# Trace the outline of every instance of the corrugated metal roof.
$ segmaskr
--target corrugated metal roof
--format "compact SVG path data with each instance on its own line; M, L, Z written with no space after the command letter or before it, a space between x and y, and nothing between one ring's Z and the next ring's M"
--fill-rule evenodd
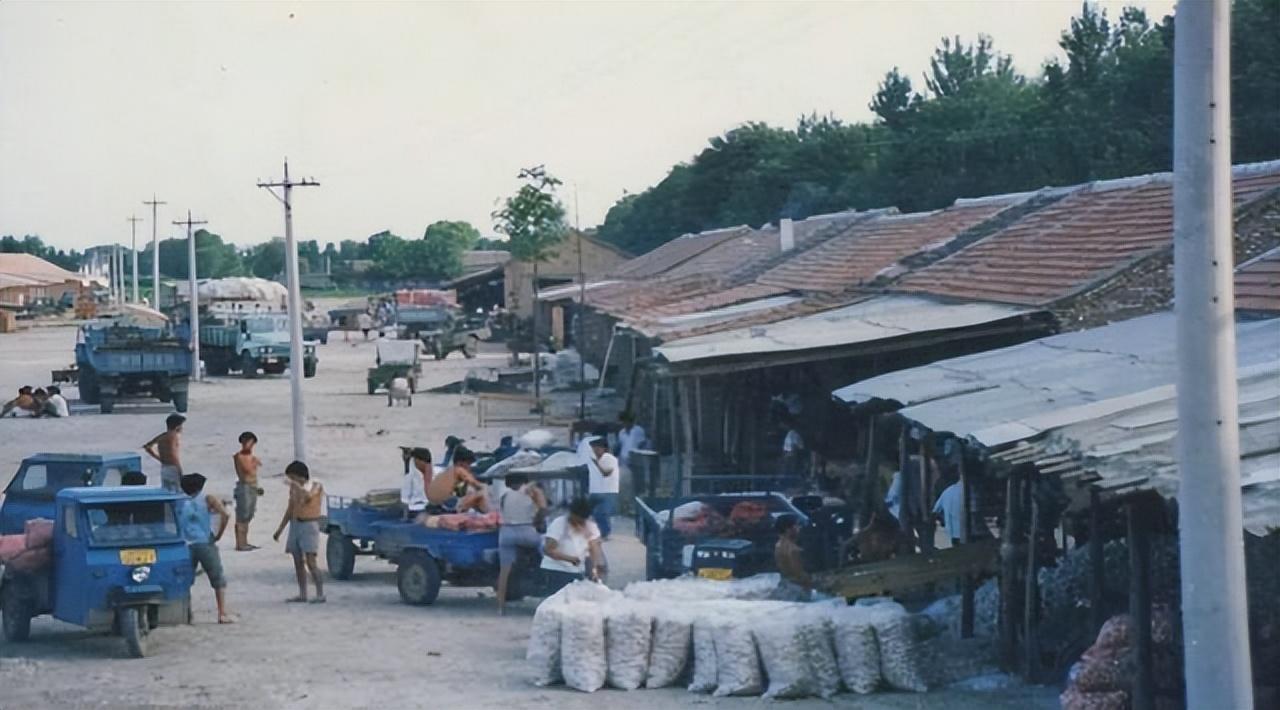
M673 364L737 356L791 352L850 345L931 331L955 329L1021 316L1032 311L996 304L945 304L932 299L908 296L879 296L846 306L765 325L676 340L654 348L666 361Z
M1107 277L1122 267L1172 244L1172 177L1170 173L1095 183L1033 213L973 245L934 264L904 276L894 290L1026 305L1045 305L1071 295ZM1237 208L1280 189L1280 162L1236 166L1233 173L1234 200Z
M575 300L582 291L582 287L576 283L560 285L542 290L538 294L538 299L542 301ZM599 289L625 283L618 280L603 280L605 281L588 282L585 286L586 292L590 293Z
M775 312L802 301L802 297L789 295L776 295L701 311L662 316L649 320L627 323L631 328L649 337L663 338L668 334L681 333L696 329L707 328L726 323L735 322L744 317L765 312Z
M62 268L46 260L33 255L22 253L0 253L0 273L15 277L25 278L40 283L61 283L71 280L81 280L85 278L81 275Z
M1175 315L1164 312L1089 330L1066 333L1002 349L947 360L862 381L837 390L833 396L850 404L881 400L902 404L901 414L935 431L949 431L993 448L1036 437L1053 429L1108 414L1113 408L1127 404L1123 397L1174 382L1176 370ZM1280 318L1236 324L1238 363L1242 370L1274 360L1280 352Z
M865 284L911 255L944 244L963 232L995 216L1009 207L1026 200L1029 196L1024 194L957 205L938 211L885 216L849 227L840 234L766 272L757 280L761 283L803 291L840 292Z
M1271 312L1280 312L1280 248L1276 248L1241 265L1237 268L1234 281L1235 291L1235 307L1240 310Z

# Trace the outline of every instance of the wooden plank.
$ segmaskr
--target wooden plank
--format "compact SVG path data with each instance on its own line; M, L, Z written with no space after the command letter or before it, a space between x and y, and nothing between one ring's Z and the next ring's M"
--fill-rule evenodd
M977 575L994 571L998 561L999 540L987 540L982 542L920 554L910 555L814 575L815 588L826 593L847 598L881 595L886 593L905 590L931 583L951 580L968 575Z

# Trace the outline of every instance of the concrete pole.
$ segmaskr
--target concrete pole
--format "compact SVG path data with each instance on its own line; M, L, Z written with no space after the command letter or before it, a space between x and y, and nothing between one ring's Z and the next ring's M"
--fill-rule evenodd
M1176 11L1174 98L1174 220L1178 375L1177 379L1180 547L1187 706L1193 708L1253 708L1240 486L1238 410L1233 302L1232 196L1230 150L1230 0L1180 0Z
M153 199L149 201L144 201L143 204L151 206L153 214L152 259L152 278L153 290L151 308L160 309L159 297L161 289L160 280L159 257L158 222L158 206L167 203L162 201L158 201L153 192Z
M287 162L284 166L283 197L285 216L286 264L290 338L290 376L293 425L294 459L306 462L305 406L302 388L304 376L304 353L301 317L302 308L300 290L297 247L292 228L291 185Z
M138 255L136 237L136 223L141 220L135 216L131 216L129 220L131 224L131 246L132 268L132 302L136 304L140 304L139 287L139 272Z

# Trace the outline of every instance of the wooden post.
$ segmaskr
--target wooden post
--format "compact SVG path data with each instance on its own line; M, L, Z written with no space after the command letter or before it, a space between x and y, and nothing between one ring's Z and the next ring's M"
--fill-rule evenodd
M920 474L920 493L919 498L922 517L918 525L921 551L930 551L934 549L934 538L935 526L932 511L932 481L930 461L926 447L926 437L922 434L919 440Z
M1150 551L1147 524L1144 514L1144 504L1138 500L1127 504L1127 513L1130 572L1130 612L1134 626L1134 667L1136 672L1133 680L1132 701L1132 710L1154 710L1154 688L1152 656L1150 565Z
M1017 602L1016 588L1017 572L1016 550L1020 532L1018 524L1020 513L1017 496L1021 489L1016 481L1017 474L1010 473L1006 481L1005 513L1001 544L1000 603L1000 646L1005 668L1011 671L1015 670L1017 654L1016 650Z
M864 482L864 521L869 520L872 513L879 509L881 500L876 500L879 484L879 466L875 444L875 432L878 415L872 415L868 416L866 460Z
M684 450L686 454L683 459L682 477L684 482L682 495L692 495L692 478L695 472L696 450L692 417L692 399L688 377L679 379L678 383L684 438Z
M694 376L694 393L696 432L695 443L691 450L701 450L706 444L703 416L702 377Z
M974 517L972 508L973 502L970 481L967 474L962 455L959 464L959 472L962 495L963 516L962 520L963 530L961 537L961 542L966 544L974 539ZM974 579L973 575L965 575L962 580L961 631L961 638L972 638L974 633L975 599Z
M1091 487L1090 491L1089 526L1089 552L1090 574L1091 627L1090 638L1096 636L1107 618L1105 604L1105 576L1104 542L1102 538L1101 510L1100 495L1096 487Z
M1033 473L1025 482L1026 494L1026 501L1030 509L1030 520L1027 532L1027 548L1024 609L1024 677L1028 682L1036 682L1040 668L1038 641L1039 599L1037 568L1037 546L1040 511L1034 496L1034 486L1037 477Z
M908 451L909 439L909 423L899 415L900 426L899 457L898 475L901 488L899 518L900 528L914 539L914 517L913 510L915 481L908 471L909 455ZM914 542L912 548L914 553Z
M678 412L676 400L676 387L673 379L668 376L667 390L673 470L673 479L672 496L680 496L683 488L683 482L681 478L683 470L681 458L680 441L678 434Z

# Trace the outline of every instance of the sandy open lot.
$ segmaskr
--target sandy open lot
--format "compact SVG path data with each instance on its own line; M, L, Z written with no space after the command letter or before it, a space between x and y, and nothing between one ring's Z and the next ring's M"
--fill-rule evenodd
M759 699L713 699L674 690L582 694L557 688L538 689L528 683L523 657L534 601L523 601L499 619L489 590L444 588L437 604L423 609L400 603L390 565L366 558L358 560L356 580L328 584L326 605L291 605L282 602L295 591L291 561L269 537L283 510L284 491L279 474L292 457L288 377L247 380L224 377L193 385L183 450L185 468L208 475L211 491L229 498L234 478L230 458L242 429L258 433L267 491L250 535L261 551L232 552L230 530L221 547L229 581L229 605L240 621L234 626L217 626L211 592L202 576L193 589L195 625L155 631L150 658L126 659L119 638L90 635L46 617L35 621L31 642L19 645L0 643L0 708L88 707L279 708L520 708L541 706L634 708L688 706L743 707L759 705ZM370 488L398 486L401 471L397 444L426 445L437 451L449 432L474 437L489 447L507 430L476 428L474 410L455 395L418 395L412 408L387 409L385 398L365 395L364 370L374 363L372 343L345 343L339 334L320 350L319 376L305 382L311 469L331 493L359 494ZM133 451L161 429L169 409L155 402L121 405L112 416L81 408L68 420L0 420L0 478L6 483L23 457L42 451ZM48 384L49 370L71 362L75 330L63 326L0 336L0 391L7 399L20 384ZM957 692L838 697L835 704L869 708L1056 708L1055 691L1034 688L985 693ZM644 551L623 526L609 545L613 586L642 576ZM452 381L480 362L499 363L497 353L469 362L456 355L442 363L426 362L426 387ZM158 480L158 465L148 460L145 473ZM827 706L828 702L793 702L796 708Z

